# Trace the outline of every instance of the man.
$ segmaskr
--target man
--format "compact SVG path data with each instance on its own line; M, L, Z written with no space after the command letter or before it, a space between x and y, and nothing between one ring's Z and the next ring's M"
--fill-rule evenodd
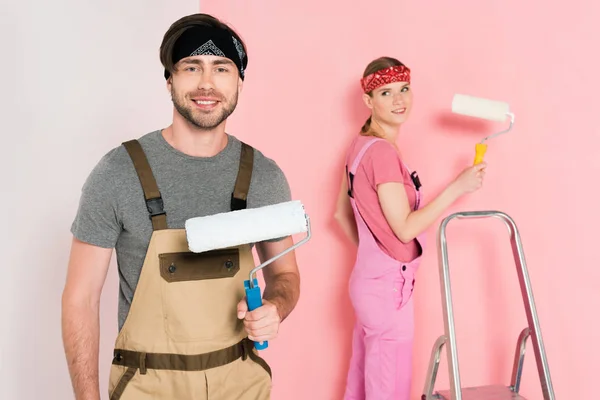
M110 399L266 399L270 398L271 376L269 367L257 354L251 341L265 341L275 338L281 323L295 307L299 296L299 275L293 251L278 259L263 270L265 281L262 306L249 313L244 297L243 282L254 265L250 245L196 254L187 249L184 224L188 218L289 201L291 197L286 178L275 162L225 131L226 120L235 109L243 84L248 59L244 43L234 31L214 17L204 14L194 14L178 20L166 32L159 52L174 106L172 126L126 142L108 152L94 168L84 185L78 211L72 226L73 240L62 304L63 341L76 400L100 399L98 377L99 303L113 247L116 251L120 280L118 334L109 379ZM266 260L292 245L292 238L256 243L259 258Z

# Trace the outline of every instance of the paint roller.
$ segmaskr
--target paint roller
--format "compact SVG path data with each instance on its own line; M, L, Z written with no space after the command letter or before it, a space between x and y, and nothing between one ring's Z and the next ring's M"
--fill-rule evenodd
M476 144L474 164L478 164L482 162L487 149L486 141L494 137L507 132L511 130L514 123L514 114L510 112L508 103L489 99L460 94L455 94L452 103L452 112L458 114L500 122L504 122L508 116L510 119L510 126L505 130L495 133L484 138L481 142Z
M306 232L306 237L297 243L252 269L248 279L244 283L248 308L251 312L262 305L261 291L255 276L257 272L274 261L305 243L311 238L310 218L305 212L303 204L297 200L266 206L240 210L193 218L186 220L185 227L189 250L198 253L280 238ZM255 349L262 350L268 348L268 341L263 342L255 342Z

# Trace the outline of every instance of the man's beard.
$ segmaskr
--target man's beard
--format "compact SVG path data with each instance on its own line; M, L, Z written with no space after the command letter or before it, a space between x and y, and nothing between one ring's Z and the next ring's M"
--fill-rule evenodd
M172 87L171 94L172 100L175 108L189 123L202 130L211 130L215 128L219 125L232 114L236 107L238 99L238 95L237 90L232 98L227 100L221 95L214 92L202 93L201 95L216 97L219 101L222 107L218 109L213 110L210 114L206 113L201 110L194 110L193 106L189 104L190 100L197 95L195 94L188 97L178 95Z

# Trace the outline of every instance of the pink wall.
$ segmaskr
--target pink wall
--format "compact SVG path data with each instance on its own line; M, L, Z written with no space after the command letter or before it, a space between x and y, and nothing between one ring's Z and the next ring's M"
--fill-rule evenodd
M593 361L599 360L597 321L599 272L595 229L600 221L596 198L591 195L600 172L598 128L592 114L599 85L595 38L600 35L596 2L571 1L566 9L562 3L506 1L420 2L383 1L358 3L314 1L288 2L202 0L201 10L225 19L238 29L249 45L249 68L242 100L227 130L254 145L278 162L291 182L294 198L303 200L314 224L314 240L297 252L302 272L303 290L299 305L264 355L274 367L274 399L341 399L348 358L353 314L345 290L354 252L331 221L346 145L368 115L361 104L358 80L366 64L375 57L389 54L407 63L413 70L415 100L414 113L402 132L401 145L409 163L419 171L426 195L432 196L465 165L472 161L474 145L484 134L500 127L448 116L453 93L458 92L508 101L516 115L515 130L490 143L487 156L489 167L484 189L447 210L500 209L515 218L523 239L557 399L586 398L594 386ZM449 230L450 255L457 315L459 354L463 385L509 382L516 337L526 323L505 227L495 221L456 221ZM420 398L432 343L443 331L436 248L431 246L418 276L413 398ZM521 393L531 399L542 399L532 353L529 345ZM438 385L446 387L448 380L444 353ZM435 244L436 225L429 230L429 242Z

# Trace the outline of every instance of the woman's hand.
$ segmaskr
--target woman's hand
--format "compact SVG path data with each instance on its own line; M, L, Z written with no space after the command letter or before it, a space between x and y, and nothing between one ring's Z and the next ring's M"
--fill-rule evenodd
M460 195L462 195L473 192L481 188L483 184L483 180L485 173L485 169L487 165L485 162L483 162L476 165L465 168L455 179L452 184L458 191Z

